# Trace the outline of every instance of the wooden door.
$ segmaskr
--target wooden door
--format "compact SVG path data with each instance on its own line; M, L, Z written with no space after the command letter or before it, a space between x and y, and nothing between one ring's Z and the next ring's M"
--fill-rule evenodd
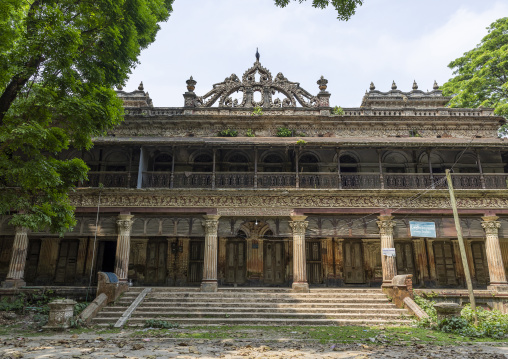
M453 246L451 242L438 241L433 243L434 255L436 271L437 280L437 284L445 286L453 285L457 285L457 282L454 263Z
M231 284L244 284L246 280L245 271L246 271L245 258L245 252L246 246L244 240L230 240L227 242L226 253L226 283Z
M487 285L489 283L489 279L488 264L487 265L485 246L483 242L471 242L471 247L475 272L475 277L477 284L483 285Z
M264 283L270 285L283 284L285 280L284 244L282 241L268 241L264 240Z
M359 241L345 241L343 245L344 261L344 282L348 284L360 284L365 283L365 273L363 263L363 258L362 243Z
M41 239L30 239L27 254L26 264L24 278L26 282L30 284L34 283L37 276L37 271L39 259L40 250L41 246Z
M156 239L154 240L149 240L147 244L146 269L145 284L157 286L158 285L166 285L167 269L167 265L168 245L167 240Z
M408 274L414 274L414 266L413 253L412 242L395 242L396 258L397 275ZM414 281L416 277L413 277Z
M322 272L321 249L321 241L306 241L305 245L306 247L306 259L307 279L309 284L322 284Z
M205 244L204 241L191 241L189 246L190 250L189 263L189 272L188 279L189 283L194 284L201 283L203 277L204 255Z
M63 240L60 242L60 246L55 275L55 283L62 284L70 285L75 283L76 279L76 269L78 252L79 242L78 240Z

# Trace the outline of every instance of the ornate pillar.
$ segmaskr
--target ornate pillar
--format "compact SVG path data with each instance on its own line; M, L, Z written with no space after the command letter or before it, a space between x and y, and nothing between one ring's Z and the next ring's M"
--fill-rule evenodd
M28 245L28 234L27 236L28 229L23 227L16 227L15 239L14 239L10 262L9 269L6 279L1 285L5 288L18 288L26 285L26 282L24 280L24 273L26 261Z
M135 216L131 215L122 214L118 216L117 222L118 230L118 235L115 259L115 267L114 271L118 278L120 282L126 282L128 279L128 271L130 251L130 238L132 223L133 223L132 218Z
M218 288L217 275L218 240L217 231L218 233L218 221L220 217L219 215L206 215L203 216L205 220L204 224L205 230L205 248L204 259L203 278L201 286L201 291L206 292L216 292Z
M296 292L309 292L309 288L307 280L306 262L305 241L305 231L309 223L305 220L308 216L291 216L292 221L288 222L293 232L293 280L292 289Z
M501 251L498 234L498 230L501 225L497 216L485 216L483 218L482 227L484 228L486 235L486 239L485 243L490 280L490 284L487 289L494 290L499 290L508 291L508 285L501 253Z
M393 232L393 228L397 224L392 220L394 216L379 216L378 219L377 224L380 229L381 249L382 267L383 281L383 285L390 285L393 278L397 273L395 257L390 256L386 256L382 254L383 249L394 248Z

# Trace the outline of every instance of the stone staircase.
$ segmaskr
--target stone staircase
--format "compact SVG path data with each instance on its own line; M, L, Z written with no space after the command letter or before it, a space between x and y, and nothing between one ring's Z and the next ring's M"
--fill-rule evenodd
M198 288L169 288L153 288L132 313L127 323L128 326L143 326L148 319L158 319L183 325L351 325L406 325L411 323L408 311L396 308L379 289L365 288L335 288L311 289L311 293L292 293L288 288L221 288L215 293L200 292ZM115 324L144 288L130 288L115 304L104 308L94 320L94 324L103 325Z

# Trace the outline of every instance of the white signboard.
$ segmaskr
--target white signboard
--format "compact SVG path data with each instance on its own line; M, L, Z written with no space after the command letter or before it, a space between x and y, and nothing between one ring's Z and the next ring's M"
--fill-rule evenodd
M395 248L383 248L382 250L382 254L385 256L390 257L394 257L396 256L395 252Z

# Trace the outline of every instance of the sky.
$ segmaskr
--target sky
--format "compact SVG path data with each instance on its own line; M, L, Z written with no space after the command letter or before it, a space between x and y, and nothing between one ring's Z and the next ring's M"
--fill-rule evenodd
M334 7L323 10L313 8L310 0L299 3L295 1L285 8L276 7L273 0L175 0L172 14L167 22L162 24L155 42L142 52L137 65L123 91L134 91L142 80L156 107L182 107L184 102L183 94L186 90L186 80L192 75L197 82L195 92L199 97L211 90L213 84L221 82L233 73L241 77L245 71L253 65L257 47L261 56L260 62L274 76L281 71L291 82L299 82L301 87L313 94L320 92L316 81L322 76L329 80L327 90L331 93L330 106L358 107L372 80L379 91L389 91L393 80L401 91L410 91L414 79L422 91L431 90L435 79L441 85L454 75L447 65L465 52L474 48L487 33L486 28L497 19L508 15L508 2L492 0L366 0L349 22L338 21Z

